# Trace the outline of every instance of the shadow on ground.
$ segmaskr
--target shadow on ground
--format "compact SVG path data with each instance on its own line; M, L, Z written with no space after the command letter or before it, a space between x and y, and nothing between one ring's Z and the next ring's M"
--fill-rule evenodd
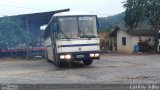
M56 64L53 62L48 62L50 63L54 65L55 65L58 71L59 70L69 69L73 69L86 68L93 68L95 66L91 65L85 65L81 62L69 62L71 63L67 62L63 62L61 66L56 66Z

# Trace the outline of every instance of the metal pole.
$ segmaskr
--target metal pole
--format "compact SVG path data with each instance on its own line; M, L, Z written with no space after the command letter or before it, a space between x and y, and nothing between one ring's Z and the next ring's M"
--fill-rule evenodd
M26 27L26 31L29 32L29 25L27 16L25 16L25 21ZM28 39L26 43L27 45L27 52L26 57L28 60L29 56L29 46Z

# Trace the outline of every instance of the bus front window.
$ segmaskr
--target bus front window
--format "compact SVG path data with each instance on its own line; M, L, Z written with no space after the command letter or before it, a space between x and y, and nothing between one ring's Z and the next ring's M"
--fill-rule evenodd
M74 38L78 38L78 31L77 18L75 17L61 17L60 19L59 17L60 29L60 33L58 33L58 38L61 39L67 39Z
M93 37L97 36L97 32L96 21L96 17L92 16L85 16L83 17L79 17L78 19L79 33L79 37L84 38L88 38L89 37L93 38Z
M94 16L76 16L78 17L74 16L76 17L60 17L59 20L60 30L59 30L60 32L58 34L58 38L61 39L65 39L80 38L95 38L97 35L96 19L96 17Z

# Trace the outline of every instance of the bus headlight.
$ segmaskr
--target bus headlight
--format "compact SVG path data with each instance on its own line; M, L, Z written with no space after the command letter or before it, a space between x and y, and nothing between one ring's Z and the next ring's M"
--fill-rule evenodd
M65 55L66 60L67 59L71 59L71 55Z
M64 55L60 55L60 59L65 59L65 56Z
M92 53L91 52L90 57L94 57L94 53Z
M96 57L96 58L100 56L100 54L98 53L91 53L90 56L92 58Z
M95 53L95 57L99 57L100 56L99 53Z

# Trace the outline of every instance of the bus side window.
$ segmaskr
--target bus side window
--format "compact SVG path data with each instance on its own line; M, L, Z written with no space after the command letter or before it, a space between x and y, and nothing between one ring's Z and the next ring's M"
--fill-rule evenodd
M55 32L56 37L58 37L59 29L59 27L57 23L53 23L53 32Z
M55 23L53 23L53 32L55 32L57 27Z

